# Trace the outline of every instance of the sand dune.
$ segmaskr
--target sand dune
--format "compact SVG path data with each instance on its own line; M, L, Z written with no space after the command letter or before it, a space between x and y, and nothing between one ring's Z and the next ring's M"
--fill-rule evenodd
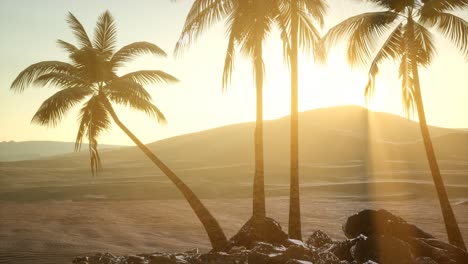
M201 226L177 190L161 172L134 146L116 149L102 149L101 154L105 168L96 178L90 175L88 153L74 153L42 159L0 163L0 263L67 263L76 254L98 251L109 251L122 254L161 251L181 251L196 247L208 250L209 244ZM309 234L316 229L322 229L336 238L343 238L340 226L349 215L362 208L385 208L403 217L440 238L446 240L442 219L420 137L418 124L393 115L369 112L361 107L337 107L301 113L300 141L301 151L300 169L304 235ZM253 122L228 126L176 137L148 144L206 203L225 229L229 237L249 218L252 191L253 159ZM432 127L431 131L443 176L465 239L468 242L468 132ZM265 179L268 198L268 214L286 226L289 188L289 119L283 118L265 122Z

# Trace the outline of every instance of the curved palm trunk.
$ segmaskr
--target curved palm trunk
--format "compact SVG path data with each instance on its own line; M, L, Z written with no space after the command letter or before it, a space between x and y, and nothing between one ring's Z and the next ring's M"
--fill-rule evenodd
M448 237L449 243L465 250L466 252L466 249L463 238L459 229L459 227L449 200L436 158L431 139L426 120L421 93L417 66L413 66L413 74L415 85L415 98L420 127L428 161L435 187L437 192Z
M416 104L420 127L428 161L441 208L444 221L448 237L449 243L467 251L456 219L448 197L435 154L427 124L425 114L421 92L418 68L416 61L416 57L411 51L412 71L414 82L415 93L414 95ZM409 33L414 37L414 32Z
M253 217L256 223L260 225L266 216L265 201L264 176L264 166L263 143L263 74L262 45L261 41L256 44L255 50L254 67L254 72L256 88L256 123L254 139L255 149L255 172L253 186Z
M120 121L107 98L102 97L104 105L116 124L124 131L127 135L144 153L175 185L184 196L199 219L203 225L212 245L214 251L221 251L226 249L228 244L226 237L223 231L217 221L199 199L187 185L168 167L147 148L124 124Z
M300 199L299 184L299 148L298 137L299 139L298 130L298 32L297 17L295 12L292 12L291 23L291 52L290 56L291 68L291 103L290 138L290 194L289 217L289 224L288 229L289 237L295 239L302 240L301 227ZM292 1L291 4L293 5L292 9L295 10L294 5L298 5L296 1Z

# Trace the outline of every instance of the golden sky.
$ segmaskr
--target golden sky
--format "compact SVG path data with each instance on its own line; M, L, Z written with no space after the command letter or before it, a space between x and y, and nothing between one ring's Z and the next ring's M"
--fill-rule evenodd
M118 47L137 41L150 41L160 46L170 55L166 58L143 57L129 64L125 71L144 69L161 69L179 78L181 82L175 85L148 86L156 104L165 114L169 122L168 126L162 126L140 114L124 108L117 108L118 115L142 141L148 143L159 139L234 123L253 121L255 117L255 93L250 62L242 59L237 60L233 81L228 93L223 94L221 90L221 78L227 41L223 22L218 23L204 34L192 47L176 58L171 55L192 1L186 0L174 2L167 0L140 0L136 1L110 0L95 1L47 0L43 1L3 0L0 4L0 32L3 37L0 52L0 141L11 140L19 141L34 140L74 141L77 131L77 111L70 112L58 127L41 127L29 122L42 102L56 91L52 88L30 89L19 95L9 91L11 83L21 70L34 63L46 60L67 60L67 56L55 45L58 38L74 43L74 39L65 21L66 15L70 11L80 20L91 36L97 17L108 8L116 20L118 35ZM421 85L429 124L446 127L468 128L468 61L460 55L453 45L436 34L437 55L429 69L421 69ZM346 63L344 50L338 46L332 53L327 65L315 65L310 57L300 55L300 111L335 105L352 104L365 106L363 92L367 77L367 68L350 69ZM289 114L289 74L283 62L282 48L276 31L265 43L266 78L264 98L266 119L273 119ZM376 99L368 105L372 110L404 115L400 97L400 84L397 67L391 61L382 67L378 80ZM350 3L360 1L338 0L329 0L330 8L324 31L349 16L369 10L370 5ZM130 140L116 128L101 136L100 143L131 144ZM468 20L468 10L457 14Z

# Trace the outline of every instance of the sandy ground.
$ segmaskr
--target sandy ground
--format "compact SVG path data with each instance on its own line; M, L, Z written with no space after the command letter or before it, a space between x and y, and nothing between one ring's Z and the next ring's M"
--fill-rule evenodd
M196 247L206 251L209 247L208 240L199 222L184 200L147 200L143 201L80 202L56 202L22 203L4 202L0 203L0 263L71 263L73 256L84 253L105 251L120 254L132 254L165 251L183 251ZM365 208L384 208L404 218L441 239L446 240L442 217L436 200L419 199L402 201L367 201L336 199L319 199L312 197L302 197L303 231L304 239L315 230L320 229L337 239L345 238L340 228L347 216ZM223 200L203 200L224 228L228 237L232 236L250 216L250 199L225 199ZM287 229L287 215L288 201L287 197L275 197L267 201L268 215L281 222L283 229ZM466 242L468 240L468 206L462 204L453 206Z

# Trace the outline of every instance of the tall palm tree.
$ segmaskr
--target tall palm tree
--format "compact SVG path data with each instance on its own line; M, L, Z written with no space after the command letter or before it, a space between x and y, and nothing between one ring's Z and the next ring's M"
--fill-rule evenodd
M33 117L32 121L41 125L57 125L68 110L79 103L83 102L79 117L80 123L75 146L78 151L84 138L88 139L91 158L91 169L94 176L100 166L100 160L97 147L97 139L101 132L110 128L111 118L144 153L176 186L186 199L205 228L213 248L218 251L227 247L227 240L221 228L216 220L189 187L169 168L155 155L121 122L113 108L112 103L124 105L142 111L150 116L155 117L161 122L165 122L164 116L156 106L152 104L150 95L143 86L154 83L172 83L178 81L175 77L163 71L157 70L143 70L129 73L119 77L115 72L127 62L139 55L146 54L166 56L165 52L155 44L144 42L136 42L125 46L115 52L116 36L116 29L113 17L107 10L98 18L93 42L89 37L82 25L74 15L69 13L67 21L79 43L79 47L59 39L57 44L68 52L71 63L56 61L45 61L33 64L21 72L11 85L11 89L17 92L21 92L29 86L42 86L51 85L61 89L43 103Z
M285 51L286 58L289 62L290 67L291 104L290 135L290 197L288 233L290 238L302 240L301 223L299 182L299 134L298 127L299 123L298 118L298 89L299 85L298 74L298 58L299 48L303 48L306 51L314 51L316 46L320 40L320 34L314 25L313 20L316 20L322 27L324 23L324 14L326 10L326 3L322 0L279 0L279 9L280 13L278 17L279 25L282 32L283 41L286 46Z
M454 11L468 8L468 0L369 0L384 10L374 12L364 13L347 19L330 29L323 39L325 46L330 46L342 38L349 38L347 57L351 65L364 64L370 61L369 80L364 94L368 97L374 94L375 78L379 71L379 64L387 58L399 62L399 76L402 82L402 97L405 110L410 116L416 109L428 161L439 200L449 241L452 244L466 250L464 242L446 192L434 151L426 120L422 97L418 70L419 66L428 67L435 53L435 47L430 29L434 28L454 43L464 56L468 58L468 22L452 13ZM389 35L377 51L376 55L372 57L377 38L382 37L390 31Z
M221 19L226 18L227 31L228 35L228 45L225 60L222 82L223 91L228 87L234 67L234 59L238 50L252 60L256 92L256 124L254 137L255 149L255 172L253 186L253 218L259 227L266 216L265 203L264 178L263 137L263 91L264 71L265 71L263 59L263 41L271 30L277 10L276 0L195 0L187 16L185 24L179 40L176 45L175 50L176 54L189 45L209 26Z

